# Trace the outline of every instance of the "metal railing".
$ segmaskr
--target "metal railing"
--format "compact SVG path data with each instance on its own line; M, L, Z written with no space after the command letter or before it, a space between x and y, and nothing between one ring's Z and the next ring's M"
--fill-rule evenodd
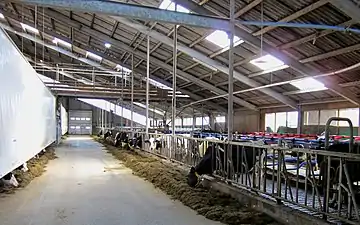
M212 171L214 171L212 175L224 181L230 182L235 186L249 191L265 198L322 219L332 222L341 222L351 224L360 224L358 194L360 187L360 154L349 153L349 148L342 152L329 151L328 144L326 150L317 150L301 148L292 148L284 147L281 142L276 146L265 145L258 142L229 142L212 139L206 139L194 138L176 134L174 140L172 134L154 134L136 133L142 137L142 150L188 166L196 166L203 159L205 154L210 154ZM351 144L350 151L353 145L351 140ZM210 152L205 151L210 148Z

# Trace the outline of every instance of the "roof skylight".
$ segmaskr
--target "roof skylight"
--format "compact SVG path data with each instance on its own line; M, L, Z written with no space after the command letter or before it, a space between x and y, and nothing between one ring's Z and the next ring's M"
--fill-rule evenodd
M264 56L263 56L259 58L251 60L250 63L254 65L263 70L268 70L273 68L280 67L284 65L284 62L283 62L275 57L269 54Z
M207 40L217 45L222 48L225 48L230 46L230 41L227 33L223 31L219 30L217 30L215 31L206 37L206 41ZM236 46L244 42L243 41L243 40L236 36L234 36L234 45Z
M294 86L302 91L318 91L325 90L327 89L324 84L320 82L313 78L309 77L310 78L306 78L299 80L291 82L290 84Z
M164 115L165 113L165 112L155 109L154 109L150 107L149 106L148 110L156 113L160 115ZM146 105L138 102L134 102L134 104L138 106L146 109L147 108Z
M155 86L164 90L172 90L172 88L165 85L150 78L149 79L149 83L153 85L154 86ZM146 81L146 78L143 79Z
M127 73L131 73L131 70L126 68L127 67L122 67L121 65L117 64L115 68L116 69L119 71L123 70L123 72Z
M55 44L59 45L59 44L68 48L70 48L73 46L71 44L67 42L57 38L54 38L52 42Z
M36 34L40 34L39 33L38 29L35 28L23 23L20 23L24 31L28 31Z
M86 53L86 57L92 58L92 59L100 61L102 60L102 57L99 56L93 53L87 51Z
M175 9L175 3L171 2L173 1L167 0L163 0L163 1L159 7L159 9L164 9L172 11L176 10ZM180 5L177 5L177 9L176 11L178 12L187 13L191 12L189 10L185 8Z

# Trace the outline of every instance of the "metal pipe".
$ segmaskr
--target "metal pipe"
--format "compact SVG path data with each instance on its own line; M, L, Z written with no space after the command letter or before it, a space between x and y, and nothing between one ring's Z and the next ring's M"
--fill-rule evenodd
M234 63L234 39L235 25L234 21L235 19L234 15L235 11L235 0L230 0L230 26L229 39L230 43L229 50L229 68L228 89L228 118L227 116L228 124L228 133L227 131L228 137L228 141L232 141L233 135L233 95ZM232 169L231 171L232 165L228 162L232 162L232 146L228 144L228 148L224 150L227 151L226 169L228 177L226 178L232 178Z
M246 25L256 26L281 27L301 28L308 29L316 29L331 30L347 32L360 33L360 30L352 28L346 27L329 25L319 24L296 23L288 22L276 22L264 21L266 22L258 21L249 21L237 20L235 21L237 24Z
M173 92L172 101L172 135L173 147L174 148L170 149L170 159L172 155L172 150L174 150L176 141L175 138L175 131L176 111L176 75L177 69L176 71L177 65L177 26L175 23L174 27L173 40L173 88L172 86L173 89L172 94ZM175 2L175 11L177 11L177 5Z
M150 65L150 37L148 34L147 41L147 71L146 88L146 134L148 139L149 123L149 109L148 111L149 105L149 83Z
M230 43L229 50L229 72L228 93L228 141L232 141L233 127L233 88L234 62L234 52L233 47L234 49L234 44L235 18L234 16L235 4L234 0L230 0L230 26L229 39ZM231 153L230 148L229 150L229 154Z
M132 70L131 75L131 126L132 138L134 138L134 132L133 119L134 103L134 56L135 55L131 54L131 72Z
M350 66L342 69L326 73L313 76L303 76L303 77L291 80L279 82L261 86L233 92L233 94L238 94L262 89L277 86L288 84L294 82L301 81L308 78L316 78L321 77L330 76L338 74L352 70L356 68L360 67L360 63L356 63L356 64ZM219 95L212 97L204 99L185 105L184 105L179 108L184 108L203 102L219 98L227 97L230 94L222 94L224 95Z
M124 97L124 80L123 73L122 73L121 88L121 132L123 128L123 113ZM121 72L123 69L124 68L121 68Z

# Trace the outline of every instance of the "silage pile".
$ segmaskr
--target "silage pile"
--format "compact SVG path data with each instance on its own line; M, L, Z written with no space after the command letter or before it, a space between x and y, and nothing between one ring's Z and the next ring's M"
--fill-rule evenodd
M122 150L106 144L107 150L117 158L123 162L125 166L133 170L134 174L151 182L157 187L162 190L173 198L181 201L184 205L188 206L207 218L213 220L232 225L239 224L276 224L273 219L261 213L252 210L229 196L213 190L209 190L202 188L191 188L187 185L186 178L186 171L154 157L145 155L139 152ZM105 143L100 138L94 138L100 142Z
M39 153L39 157L30 159L27 163L28 171L24 172L21 170L16 170L12 172L16 178L19 184L20 185L16 188L17 187L0 187L0 193L7 194L9 194L14 193L17 188L24 188L26 186L35 178L41 176L45 171L46 165L49 161L54 159L57 158L55 154L55 150L52 148L47 148L45 153Z

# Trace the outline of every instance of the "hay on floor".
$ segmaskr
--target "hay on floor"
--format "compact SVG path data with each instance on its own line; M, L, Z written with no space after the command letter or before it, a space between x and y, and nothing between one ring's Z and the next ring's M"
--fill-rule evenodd
M46 165L49 161L54 159L57 158L55 154L55 150L51 147L46 149L46 152L43 152L39 153L39 157L30 159L27 163L28 171L25 172L21 170L16 170L12 172L20 185L17 187L10 187L6 186L0 187L0 193L6 194L10 194L15 192L16 189L26 187L33 179L42 175L45 171Z
M125 166L133 170L133 173L138 176L144 178L152 183L157 187L162 190L173 198L179 200L185 205L195 210L200 214L209 219L232 225L239 224L280 224L264 214L255 211L249 208L230 196L221 193L216 191L203 188L192 188L187 185L186 178L186 171L176 167L155 157L145 155L140 152L123 150L109 145L99 138L95 137L94 139L104 144L109 152L124 163Z

